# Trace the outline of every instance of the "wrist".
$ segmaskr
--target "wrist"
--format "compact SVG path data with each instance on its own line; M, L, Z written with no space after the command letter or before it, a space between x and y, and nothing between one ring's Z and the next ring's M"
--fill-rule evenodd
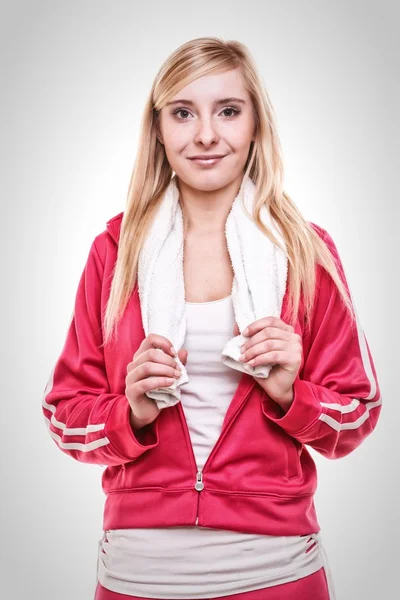
M130 415L130 424L131 426L133 431L135 432L143 427L147 424L145 421L142 421L136 417L131 408Z
M271 399L279 405L285 412L286 413L290 408L294 400L294 392L293 385L292 387L285 395L281 395L278 397L272 397L271 395Z

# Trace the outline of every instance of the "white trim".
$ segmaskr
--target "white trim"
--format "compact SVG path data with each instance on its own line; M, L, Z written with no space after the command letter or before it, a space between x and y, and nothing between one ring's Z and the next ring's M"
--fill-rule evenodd
M353 412L359 406L360 402L360 400L356 399L352 399L351 403L347 405L343 405L335 403L332 403L320 402L321 406L328 408L332 410L336 410L342 413L343 414Z
M101 438L88 443L82 443L74 442L66 443L61 441L61 437L55 433L50 429L50 421L45 416L45 421L49 431L50 436L56 441L60 448L74 450L78 450L83 452L87 452L92 451L98 448L106 445L110 443L110 440L106 437Z
M58 421L55 417L56 407L46 402L45 398L52 389L54 380L55 363L52 369L47 383L44 392L42 400L42 407L52 413L50 421L44 414L44 419L50 435L57 443L60 448L75 450L79 450L83 452L88 452L110 443L109 439L105 435L101 438L87 443L71 442L69 443L61 441L61 437L51 429L51 425L62 431L64 436L82 436L86 437L87 434L105 430L105 423L95 424L89 424L85 427L75 428L68 428L65 423Z
M53 414L50 421L53 426L63 431L63 435L70 435L75 436L80 435L85 436L89 433L91 433L99 431L104 430L105 423L97 424L89 424L85 427L75 428L67 428L66 424L57 420ZM50 405L43 401L42 406L54 413L56 409L53 405Z
M367 345L365 334L362 328L358 315L348 279L345 273L345 275L356 319L357 332L361 358L365 374L368 379L370 386L370 390L368 394L365 398L353 398L349 404L345 404L320 402L321 406L330 410L338 411L342 414L347 414L354 411L359 407L362 400L370 400L376 396L377 388L376 380L374 376L372 366L369 355ZM324 412L318 418L337 431L356 429L362 425L370 415L370 409L374 408L382 404L381 396L378 400L365 404L365 412L353 422L341 423L329 415Z
M319 420L323 421L329 425L337 431L356 429L365 422L370 415L370 409L378 406L382 404L382 398L380 398L374 402L370 402L365 405L365 412L356 420L352 422L345 423L341 423L337 421L333 418L325 413L323 413L319 416Z

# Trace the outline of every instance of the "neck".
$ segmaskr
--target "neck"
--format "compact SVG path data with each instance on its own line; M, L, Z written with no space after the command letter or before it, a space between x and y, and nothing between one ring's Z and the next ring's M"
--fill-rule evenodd
M190 187L179 179L179 200L183 214L184 228L185 235L194 235L202 237L224 233L226 221L234 201L239 191L242 179L242 176L222 188L210 190L200 190Z

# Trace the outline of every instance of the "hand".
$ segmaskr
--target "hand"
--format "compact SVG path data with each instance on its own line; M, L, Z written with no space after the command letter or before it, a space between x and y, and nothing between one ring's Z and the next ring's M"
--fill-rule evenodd
M294 328L277 317L266 317L249 324L246 333L242 332L244 336L249 338L241 348L243 358L239 359L253 366L266 365L273 365L267 378L253 377L257 382L270 397L286 411L290 408L294 398L293 385L300 367L302 358L302 341L301 336L294 332ZM239 330L235 323L234 335L239 335Z
M173 353L170 349L172 345L168 339L161 335L149 334L142 342L133 359L127 366L127 370L125 394L131 407L131 427L136 430L154 421L160 412L155 401L147 396L144 392L161 387L170 386L181 374ZM177 354L180 360L185 366L188 354L185 349L181 349Z

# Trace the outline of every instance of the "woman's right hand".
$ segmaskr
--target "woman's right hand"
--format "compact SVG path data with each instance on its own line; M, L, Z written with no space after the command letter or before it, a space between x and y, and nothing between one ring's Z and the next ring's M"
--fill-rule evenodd
M127 366L127 370L125 394L131 407L131 424L133 429L137 430L154 421L160 412L155 401L147 396L145 392L161 387L169 387L181 374L171 349L172 343L163 336L152 333L143 340L132 360ZM187 356L187 350L182 349L177 353L182 364L186 364Z

